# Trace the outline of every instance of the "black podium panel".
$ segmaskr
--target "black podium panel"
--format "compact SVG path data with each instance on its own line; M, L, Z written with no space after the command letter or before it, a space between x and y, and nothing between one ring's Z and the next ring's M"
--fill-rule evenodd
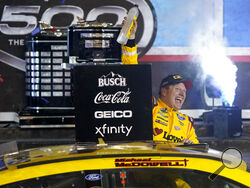
M106 141L127 141L152 140L152 99L151 76L151 65L80 65L73 68L72 72L73 80L73 92L75 108L76 124L76 142L97 142L98 138L102 138Z
M238 137L242 135L242 128L241 109L235 106L234 107L230 107L220 106L222 107L218 107L212 111L203 113L203 121L208 124L213 124L214 128L214 137L222 139L227 138Z
M217 138L226 138L238 137L242 135L242 126L241 113L241 109L235 106L236 107L222 107L214 110L214 136Z

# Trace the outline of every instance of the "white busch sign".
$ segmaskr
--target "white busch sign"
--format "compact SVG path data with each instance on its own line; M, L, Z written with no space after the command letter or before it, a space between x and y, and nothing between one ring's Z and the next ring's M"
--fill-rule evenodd
M112 72L109 73L109 74L105 76L106 75L100 76L102 77L98 79L98 87L113 86L127 86L126 82L126 78L125 78L118 74L116 74Z

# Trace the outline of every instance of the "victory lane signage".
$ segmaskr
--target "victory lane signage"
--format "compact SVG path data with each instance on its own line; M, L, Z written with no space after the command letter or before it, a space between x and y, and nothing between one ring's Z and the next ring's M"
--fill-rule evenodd
M76 142L97 142L99 138L103 138L104 142L115 141L133 141L152 140L152 99L151 76L151 65L79 65L74 67L72 71L73 79L73 92L75 108L76 124Z

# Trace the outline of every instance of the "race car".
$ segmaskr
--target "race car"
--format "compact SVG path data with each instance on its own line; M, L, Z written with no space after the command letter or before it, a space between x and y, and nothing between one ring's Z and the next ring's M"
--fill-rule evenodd
M162 142L153 142L149 141L141 142L107 143L100 141L98 144L94 143L78 143L70 145L64 145L38 148L11 153L1 156L0 161L0 188L34 188L38 187L49 188L67 187L88 188L98 188L103 187L107 188L126 187L159 187L210 188L231 188L250 187L250 173L246 171L247 167L245 162L240 160L235 156L218 151L209 148L207 144L185 145ZM240 161L236 167L232 168L226 164L235 164L235 161Z

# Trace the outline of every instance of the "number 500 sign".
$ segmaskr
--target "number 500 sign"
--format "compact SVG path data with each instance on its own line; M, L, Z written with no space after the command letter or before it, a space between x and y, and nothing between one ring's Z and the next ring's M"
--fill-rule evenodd
M109 15L112 21L106 20L104 21L108 22L112 22L114 17L116 20L113 26L120 25L128 10L130 8L135 4L137 4L140 11L140 15L138 21L139 28L137 33L139 33L137 38L139 38L138 44L139 50L139 55L145 54L147 50L151 47L155 37L156 33L156 17L153 8L151 4L148 0L129 0L119 1L119 3L129 5L131 6L124 7L120 5L117 5L117 1L101 1L102 4L100 6L100 1L96 0L96 5L94 1L89 0L89 5L91 6L86 7L87 3L84 0L81 7L81 4L76 5L56 5L52 7L46 7L39 5L4 5L0 23L0 32L7 36L20 36L29 34L38 27L38 21L43 21L52 25L52 21L55 16L61 16L61 22L66 19L62 15L70 15L66 17L71 18L70 22L71 23L67 22L68 25L64 25L60 28L65 28L77 23L77 16L82 18L87 21L97 20L99 16ZM97 7L93 7L94 4Z

